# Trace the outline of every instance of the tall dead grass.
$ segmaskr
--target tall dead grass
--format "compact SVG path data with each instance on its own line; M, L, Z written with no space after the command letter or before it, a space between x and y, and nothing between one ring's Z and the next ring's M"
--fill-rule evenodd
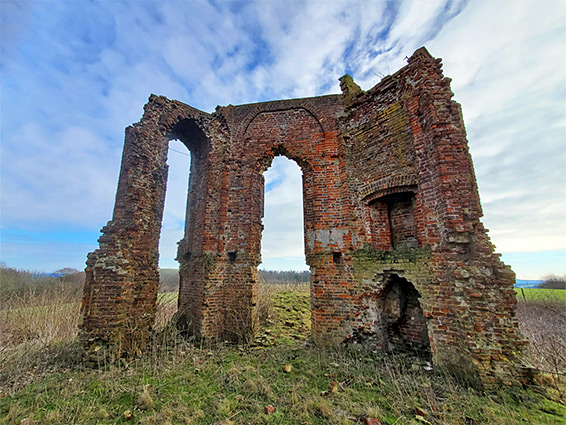
M67 294L63 287L58 290L36 295L14 296L6 302L5 308L0 311L0 349L24 343L32 343L39 346L44 346L56 342L63 343L73 341L77 335L77 324L80 308L80 299L77 294Z
M0 308L0 392L12 392L26 385L33 380L55 370L63 370L80 364L81 351L78 339L78 323L82 294L75 286L70 289L68 281L49 278L49 285L45 284L46 278L40 276L37 281L42 287L34 287L34 282L26 282L28 290L4 291ZM177 308L177 298L168 294L160 294L157 305L154 333L151 350L156 353L179 336L177 330L170 326L170 321ZM11 286L20 279L30 278L34 279L33 275L25 272L19 276L10 269L8 274L3 273L3 277L9 277Z
M58 284L52 282L48 290L17 291L10 293L4 291L0 308L0 391L13 391L36 377L52 370L71 367L80 363L80 349L77 339L81 293L74 289L70 291L66 282L60 280ZM529 365L561 379L566 375L566 306L562 300L538 298L533 300L520 301L517 312L523 334L530 343L526 350L526 360ZM183 345L178 329L170 322L177 309L177 297L171 294L160 294L151 344L152 356L157 357L176 350L175 345ZM277 318L273 296L281 292L309 292L309 283L276 284L260 281L257 308L260 324L270 326ZM12 277L17 275L10 271Z
M173 316L177 310L177 298L174 294L168 293L163 294L159 294L158 297L156 309L156 313L154 325L154 331L160 332L168 326Z
M4 299L0 313L0 391L13 391L25 385L38 376L76 364L80 356L77 340L78 329L77 325L80 308L80 298L76 292L68 292L64 286L37 293L30 292L22 295L15 295Z
M525 351L525 361L535 368L555 376L555 379L566 376L566 306L563 301L551 298L540 298L518 302L517 315L519 319L522 333L529 343Z

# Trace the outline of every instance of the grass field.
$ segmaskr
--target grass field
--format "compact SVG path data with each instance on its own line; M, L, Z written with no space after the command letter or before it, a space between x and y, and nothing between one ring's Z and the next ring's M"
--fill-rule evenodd
M376 418L384 425L403 424L464 425L565 424L566 415L560 374L545 377L551 388L507 388L487 393L469 386L466 381L440 368L425 370L423 364L398 357L381 355L354 348L335 350L318 348L310 342L310 302L308 285L261 285L258 308L261 320L261 328L255 339L246 345L220 345L213 348L204 347L181 338L167 322L176 308L176 294L160 294L155 337L149 350L142 358L118 364L101 364L98 369L87 368L81 363L76 331L78 310L38 307L35 315L15 316L18 322L31 321L33 325L8 321L7 316L0 316L0 324L6 332L0 348L0 424L218 424L363 424L366 418ZM534 317L542 316L547 319L539 323L530 316L526 319L534 328L524 328L542 337L537 347L547 344L548 316L545 310L531 310L530 305L539 306L540 301L530 301L518 304ZM62 334L53 333L49 340L38 336L59 322ZM555 358L552 352L535 352L528 355ZM78 306L64 297L53 303ZM564 367L561 363L551 362L545 367ZM19 330L35 328L33 336ZM552 343L558 341L555 329ZM34 311L29 307L20 311ZM61 322L48 316L57 316Z
M517 299L520 301L552 301L564 303L566 307L566 290L556 289L532 288L515 288L517 295Z
M566 413L565 407L530 391L499 391L486 396L481 392L462 387L449 376L412 369L385 358L345 351L337 352L319 350L313 347L277 345L265 348L238 349L233 347L220 347L212 351L188 347L178 348L166 358L160 356L159 362L141 361L126 368L106 366L96 371L77 368L52 374L44 379L2 399L0 405L1 423L18 423L29 417L28 423L47 424L115 424L120 423L165 424L357 424L369 417L378 418L384 424L454 424L463 423L486 424L560 424ZM276 412L269 416L264 413L267 406L274 406ZM291 365L290 371L285 373L285 365Z

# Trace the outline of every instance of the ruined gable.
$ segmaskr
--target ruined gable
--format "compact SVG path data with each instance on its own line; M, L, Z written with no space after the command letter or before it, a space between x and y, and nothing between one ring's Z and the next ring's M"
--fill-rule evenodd
M513 359L523 344L515 317L514 273L500 261L479 219L482 213L459 104L453 102L450 81L442 75L441 63L421 47L409 60L409 64L365 93L346 75L340 80L343 94L218 108L210 115L177 101L151 95L142 120L127 129L113 219L104 227L99 249L88 255L80 337L87 353L103 346L144 349L154 317L158 283L158 245L167 178L166 163L169 139L180 139L192 153L185 236L179 243L180 282L178 319L197 337L212 341L219 339L241 340L254 332L263 212L264 172L278 154L297 161L303 172L305 254L311 273L312 339L323 345L357 343L387 352L412 352L438 363L467 361L488 385L511 376Z

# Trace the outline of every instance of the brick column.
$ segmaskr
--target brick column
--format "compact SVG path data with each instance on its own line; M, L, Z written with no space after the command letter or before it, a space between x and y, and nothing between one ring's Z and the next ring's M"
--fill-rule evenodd
M158 257L158 247L167 178L167 155L168 141L151 121L127 128L113 219L102 230L103 235L99 238L100 248L89 254L87 261L85 289L81 311L80 330L80 339L84 349L88 352L98 351L103 346L112 346L115 355L134 354L145 347L155 315L155 305L159 280Z

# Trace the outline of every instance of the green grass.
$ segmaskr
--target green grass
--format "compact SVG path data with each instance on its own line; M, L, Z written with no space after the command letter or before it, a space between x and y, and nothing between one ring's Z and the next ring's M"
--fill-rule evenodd
M542 395L543 390L503 389L487 394L468 387L440 369L426 371L417 363L352 348L336 350L318 348L309 342L310 320L309 292L305 289L283 292L277 287L262 302L269 302L262 328L255 341L246 346L225 345L209 348L192 345L173 334L165 334L155 340L152 348L143 358L121 366L105 364L98 369L85 368L77 361L53 361L56 366L15 391L4 388L0 396L0 424L39 424L253 424L360 424L368 417L378 418L383 425L440 424L483 424L504 425L527 424L565 424L566 408L558 399L552 400ZM76 347L60 347L60 355L71 357ZM176 294L160 296L163 302L175 303ZM272 415L265 415L266 405L277 408ZM170 342L165 345L159 343L162 339ZM291 365L290 371L285 371L285 365Z
M472 423L477 424L560 424L566 416L565 407L530 391L504 390L487 396L479 392L461 387L450 378L439 373L411 369L382 357L346 351L325 351L310 347L280 345L261 349L240 350L236 347L219 347L212 351L188 348L160 361L157 365L146 359L127 368L107 366L99 370L78 369L54 374L0 400L0 424L13 424L29 417L30 423L45 424L74 423L205 424L360 424L365 417L377 417L385 424L417 424L416 412L434 424ZM268 417L263 411L268 404L276 407L276 413ZM284 364L292 364L292 371L284 373ZM124 417L127 410L133 414L131 420ZM333 382L337 383L335 392L329 391Z
M556 289L532 288L514 288L517 293L517 299L520 301L526 300L527 301L551 301L562 302L566 304L566 290ZM525 297L523 300L523 292Z
M308 290L300 291L294 291L286 292L276 292L271 295L271 314L264 324L260 333L252 345L261 346L278 344L291 345L306 341L310 334L311 325L310 296Z
M565 407L529 391L510 390L497 392L488 397L480 392L460 387L444 375L408 369L381 357L360 355L354 352L320 351L314 348L277 346L258 350L241 351L234 347L223 347L210 351L191 348L160 363L159 367L146 360L126 368L106 367L101 370L77 370L57 373L0 400L0 424L18 423L26 418L37 424L79 423L200 424L351 424L360 423L366 417L377 417L385 424L417 424L416 412L434 424L472 423L477 424L561 424L566 416ZM277 407L275 414L268 416L263 412L266 405ZM285 373L283 369L286 363L293 365L291 372ZM328 392L333 382L337 383L336 392ZM128 410L134 416L128 420L124 415Z
M168 292L164 293L159 293L158 296L158 302L176 302L178 297L178 293L176 292Z

